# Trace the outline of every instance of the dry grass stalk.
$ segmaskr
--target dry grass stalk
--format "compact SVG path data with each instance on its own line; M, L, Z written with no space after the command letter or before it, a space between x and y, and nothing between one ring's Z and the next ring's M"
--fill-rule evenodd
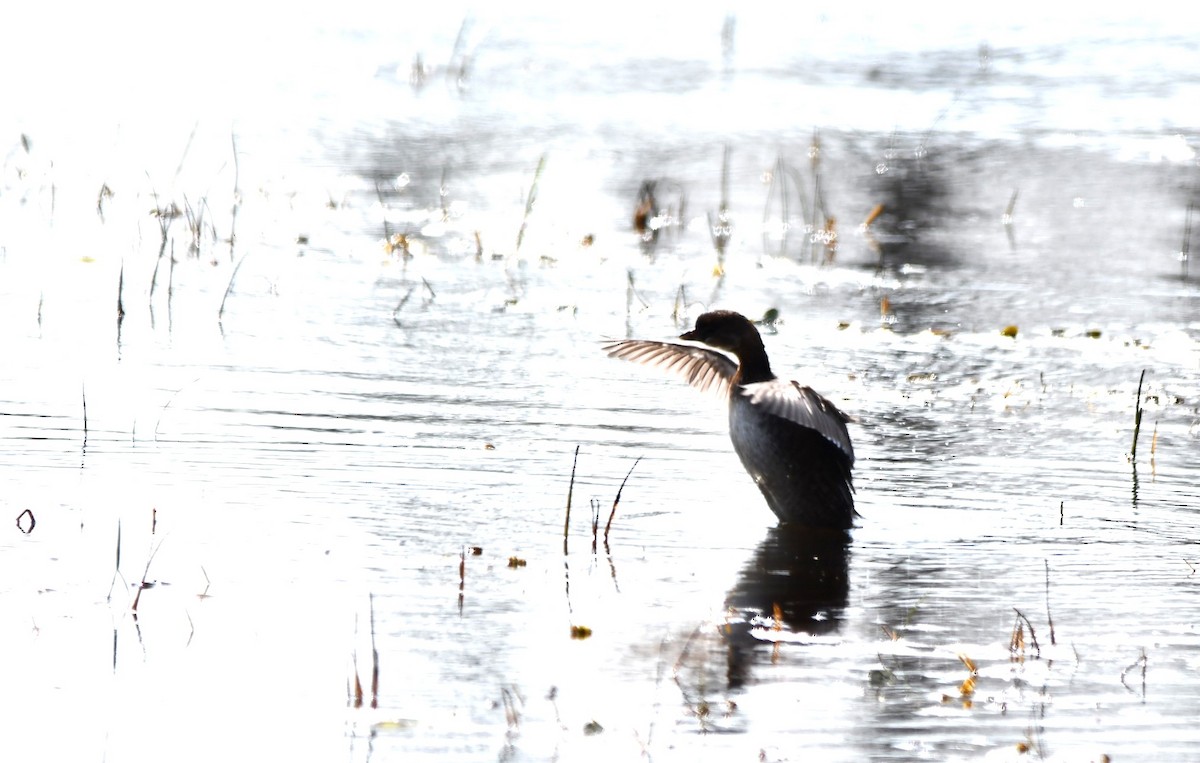
M633 470L640 461L641 457L639 456L631 467L622 481L615 498L604 531L604 544L607 551L609 535L615 514L624 488Z
M537 199L539 181L544 169L547 157L543 154L540 158L534 176L533 181L527 194L523 217L518 233L515 246L514 254L518 254L522 245L527 227L528 220L532 212Z
M1145 369L1143 369L1140 376L1135 405L1135 421L1130 456L1131 460L1136 463L1137 446L1143 414L1142 404L1142 391L1145 374Z
M568 543L573 492L577 462L580 446L576 446L569 485L564 526L563 545L564 555L568 554Z

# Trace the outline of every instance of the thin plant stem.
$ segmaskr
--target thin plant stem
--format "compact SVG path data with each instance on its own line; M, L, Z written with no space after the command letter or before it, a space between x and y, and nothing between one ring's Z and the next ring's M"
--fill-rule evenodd
M580 446L577 445L575 451L571 474L570 478L565 517L563 543L564 555L568 554L568 542L573 491L578 457Z

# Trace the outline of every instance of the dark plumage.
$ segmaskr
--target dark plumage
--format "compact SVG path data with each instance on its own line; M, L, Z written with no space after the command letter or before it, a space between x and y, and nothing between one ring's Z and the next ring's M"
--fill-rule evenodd
M715 390L728 399L730 435L735 452L781 522L844 530L852 526L855 516L851 470L855 455L845 423L852 420L827 399L805 385L779 379L771 370L760 334L748 319L732 311L715 311L700 315L693 330L680 335L680 339L699 342L736 356L737 363L722 352L695 346L643 340L623 340L604 343L609 356L672 370L701 390Z

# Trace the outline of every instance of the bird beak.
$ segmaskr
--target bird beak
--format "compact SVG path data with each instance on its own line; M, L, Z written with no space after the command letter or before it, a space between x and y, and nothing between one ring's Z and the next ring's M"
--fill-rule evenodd
M695 330L685 332L685 333L679 336L680 339L692 341L699 341L695 335Z

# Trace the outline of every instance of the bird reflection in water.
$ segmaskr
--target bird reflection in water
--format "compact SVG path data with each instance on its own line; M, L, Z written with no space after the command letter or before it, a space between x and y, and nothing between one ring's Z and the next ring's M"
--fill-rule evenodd
M772 527L741 572L737 582L727 595L726 603L731 615L724 631L728 654L728 688L737 689L747 681L757 653L773 642L760 636L765 623L774 622L774 626L786 631L822 635L835 633L839 627L849 590L849 533L839 530L825 530L791 524Z

